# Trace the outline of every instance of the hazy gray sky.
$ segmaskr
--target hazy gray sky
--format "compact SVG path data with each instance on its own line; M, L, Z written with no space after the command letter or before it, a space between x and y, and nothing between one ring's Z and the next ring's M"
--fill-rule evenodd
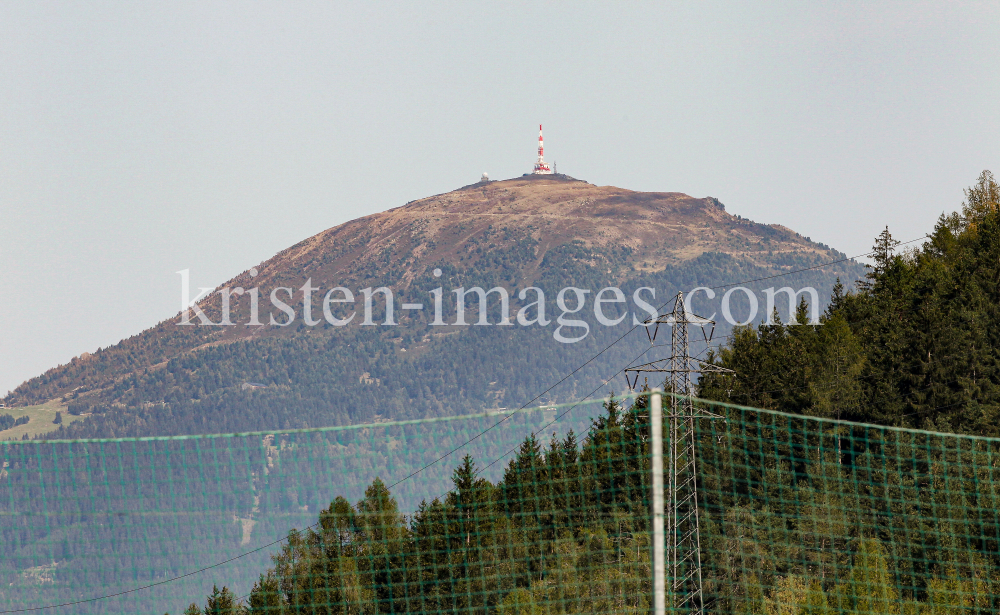
M0 4L0 328L0 392L82 352L113 344L179 311L179 269L191 268L193 285L212 286L308 236L350 219L474 182L486 170L494 179L519 175L532 167L537 124L545 123L547 155L564 172L595 184L718 197L730 211L765 223L780 223L852 255L866 251L885 224L902 240L930 231L938 214L958 208L965 188L987 167L1000 172L1000 2L974 3L575 3L217 3L54 3L8 0Z

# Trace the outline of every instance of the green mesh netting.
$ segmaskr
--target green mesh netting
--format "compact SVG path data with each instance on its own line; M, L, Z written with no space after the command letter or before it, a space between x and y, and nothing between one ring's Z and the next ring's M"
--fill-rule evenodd
M199 612L304 613L541 613L650 612L652 596L649 485L648 398L640 397L582 404L560 418L568 406L519 412L495 428L497 415L257 434L67 442L3 442L0 478L0 612L77 602L42 613L184 613L195 602ZM971 613L1000 612L1000 475L1000 441L857 424L698 401L699 406L722 417L696 420L697 493L702 591L695 602L667 604L672 612L808 614L831 613ZM458 453L413 474L471 439Z

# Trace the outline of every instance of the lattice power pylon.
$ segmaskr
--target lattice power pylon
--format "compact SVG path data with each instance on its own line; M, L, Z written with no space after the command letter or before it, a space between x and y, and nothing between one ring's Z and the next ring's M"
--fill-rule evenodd
M673 311L644 323L651 342L655 341L660 324L671 326L671 357L628 368L624 371L630 388L636 388L641 374L658 373L666 374L665 388L670 393L666 482L664 486L662 455L660 403L658 392L651 407L651 430L653 441L654 586L654 615L663 615L668 608L675 613L701 614L704 605L697 484L695 419L723 417L696 407L692 401L692 373L733 373L729 370L690 357L688 325L700 326L707 343L715 326L714 321L687 312L682 292L677 294ZM666 550L662 556L654 552L662 546ZM665 535L662 540L657 535L661 530ZM661 578L656 579L658 567Z

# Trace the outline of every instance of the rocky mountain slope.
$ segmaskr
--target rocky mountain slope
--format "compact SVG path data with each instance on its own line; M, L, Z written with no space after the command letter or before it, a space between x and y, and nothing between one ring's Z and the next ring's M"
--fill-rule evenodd
M490 239L492 250L528 239L533 245L533 260L522 272L527 281L533 280L542 261L552 248L578 241L587 249L625 248L629 254L628 263L637 269L651 271L694 258L706 252L719 252L747 259L759 265L772 265L783 256L796 258L829 257L831 251L804 238L782 226L757 224L729 214L715 198L695 198L679 193L641 193L614 187L600 187L564 177L528 176L523 178L472 185L453 192L419 200L385 212L361 218L325 231L277 255L260 269L278 279L287 274L313 274L322 279L357 280L371 273L371 265L378 262L384 268L406 268L396 283L406 286L427 264L446 262L467 269L482 246L481 238L492 230L505 231L505 237Z
M443 318L455 322L454 288L502 286L511 292L512 314L526 303L517 298L518 290L537 285L546 292L550 319L560 314L553 302L560 288L571 285L589 290L588 301L604 286L619 286L629 296L640 286L654 287L658 305L678 291L785 273L842 259L843 255L781 226L760 224L729 214L718 200L675 193L645 193L595 185L563 176L532 176L472 185L349 222L312 236L235 277L219 288L259 288L258 318L253 317L250 293L230 296L230 326L181 326L179 315L111 347L73 360L19 386L4 402L20 407L59 399L78 420L62 434L96 436L301 427L385 418L417 417L520 404L532 398L632 325L628 317L617 327L599 327L588 306L589 334L577 344L553 341L554 322L546 327L433 326L433 288L443 288ZM354 305L328 304L332 317L344 317L362 304L361 289L385 286L393 290L396 327L362 326L360 313L349 326L333 326L323 318L323 296L330 289L343 286L356 294ZM644 334L619 345L605 363L546 394L543 400L568 399L604 379L646 342ZM825 300L836 277L849 282L862 274L860 265L847 261L782 278L779 285L815 286ZM199 303L207 319L217 323L224 317L219 292ZM383 297L375 296L373 323L386 320ZM295 310L293 320L269 299L278 287L278 298ZM307 280L317 289L305 303L303 286ZM307 302L315 324L306 325L303 307ZM404 302L423 304L424 310L403 310ZM470 308L465 321L477 322L476 310Z

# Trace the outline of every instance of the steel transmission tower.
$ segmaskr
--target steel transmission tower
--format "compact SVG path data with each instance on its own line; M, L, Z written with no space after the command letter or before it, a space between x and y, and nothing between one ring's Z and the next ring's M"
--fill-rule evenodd
M666 375L665 387L669 395L666 482L664 486L663 463L658 459L653 459L654 583L654 615L663 615L668 607L672 612L700 614L704 605L697 484L695 420L705 418L715 419L723 417L696 407L692 400L693 391L691 373L733 373L729 370L690 357L688 325L700 326L707 344L710 340L716 322L687 312L682 292L678 293L672 312L648 321L645 325L651 343L655 341L660 324L671 326L671 357L625 369L628 386L634 390L642 373L661 373ZM658 440L663 429L657 424L652 426L654 456L663 449ZM660 570L661 579L657 579L657 559L665 564L665 570ZM660 423L659 412L651 412L651 423ZM656 540L665 520L665 540ZM665 547L665 554L660 555L654 551ZM666 502L663 502L663 487L666 487ZM653 403L654 410L659 410L660 403Z

